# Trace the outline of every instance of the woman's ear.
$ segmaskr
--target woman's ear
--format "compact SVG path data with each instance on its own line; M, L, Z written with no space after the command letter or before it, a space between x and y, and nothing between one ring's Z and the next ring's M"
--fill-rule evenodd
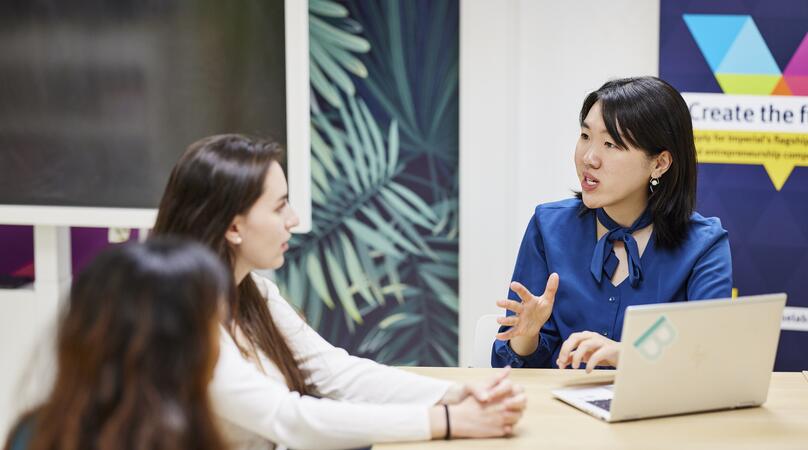
M242 243L243 239L240 232L243 221L243 216L236 216L231 224L228 228L225 234L225 238L230 244L235 245L239 245Z
M671 166L672 162L672 156L669 150L663 150L660 154L656 156L653 164L653 168L651 176L653 178L659 178L667 172Z

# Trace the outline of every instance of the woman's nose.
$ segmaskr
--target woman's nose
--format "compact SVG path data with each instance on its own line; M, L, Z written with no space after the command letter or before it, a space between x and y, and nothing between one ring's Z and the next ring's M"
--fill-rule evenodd
M289 215L286 220L286 225L287 229L289 229L293 228L299 224L299 218L295 211L290 207L289 210Z
M583 161L586 166L595 168L599 167L599 159L596 153L595 146L590 146L586 151L583 156Z

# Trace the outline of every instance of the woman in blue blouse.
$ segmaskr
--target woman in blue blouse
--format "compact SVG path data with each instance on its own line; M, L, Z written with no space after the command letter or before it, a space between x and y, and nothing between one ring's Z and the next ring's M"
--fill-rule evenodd
M706 218L694 212L696 187L696 154L690 114L684 99L672 86L654 76L610 81L586 97L580 115L581 133L575 149L575 164L582 191L575 198L537 206L521 242L508 299L496 302L508 312L497 320L502 326L493 347L492 362L493 367L574 367L617 366L625 309L632 305L730 297L732 282L730 251L727 235L718 218Z

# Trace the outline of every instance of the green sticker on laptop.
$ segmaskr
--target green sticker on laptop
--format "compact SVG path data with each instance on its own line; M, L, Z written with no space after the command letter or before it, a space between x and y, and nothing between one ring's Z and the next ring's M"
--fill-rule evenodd
M651 361L657 360L662 354L665 348L672 344L676 336L676 331L669 320L663 315L648 328L633 344L642 356Z

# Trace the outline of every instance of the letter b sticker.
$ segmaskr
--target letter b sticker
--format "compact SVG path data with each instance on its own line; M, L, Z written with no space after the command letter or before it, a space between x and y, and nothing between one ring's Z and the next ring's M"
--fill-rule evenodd
M672 344L676 336L676 332L671 323L667 320L665 316L661 316L658 320L645 331L633 344L640 354L649 360L657 360L662 354L665 348Z

